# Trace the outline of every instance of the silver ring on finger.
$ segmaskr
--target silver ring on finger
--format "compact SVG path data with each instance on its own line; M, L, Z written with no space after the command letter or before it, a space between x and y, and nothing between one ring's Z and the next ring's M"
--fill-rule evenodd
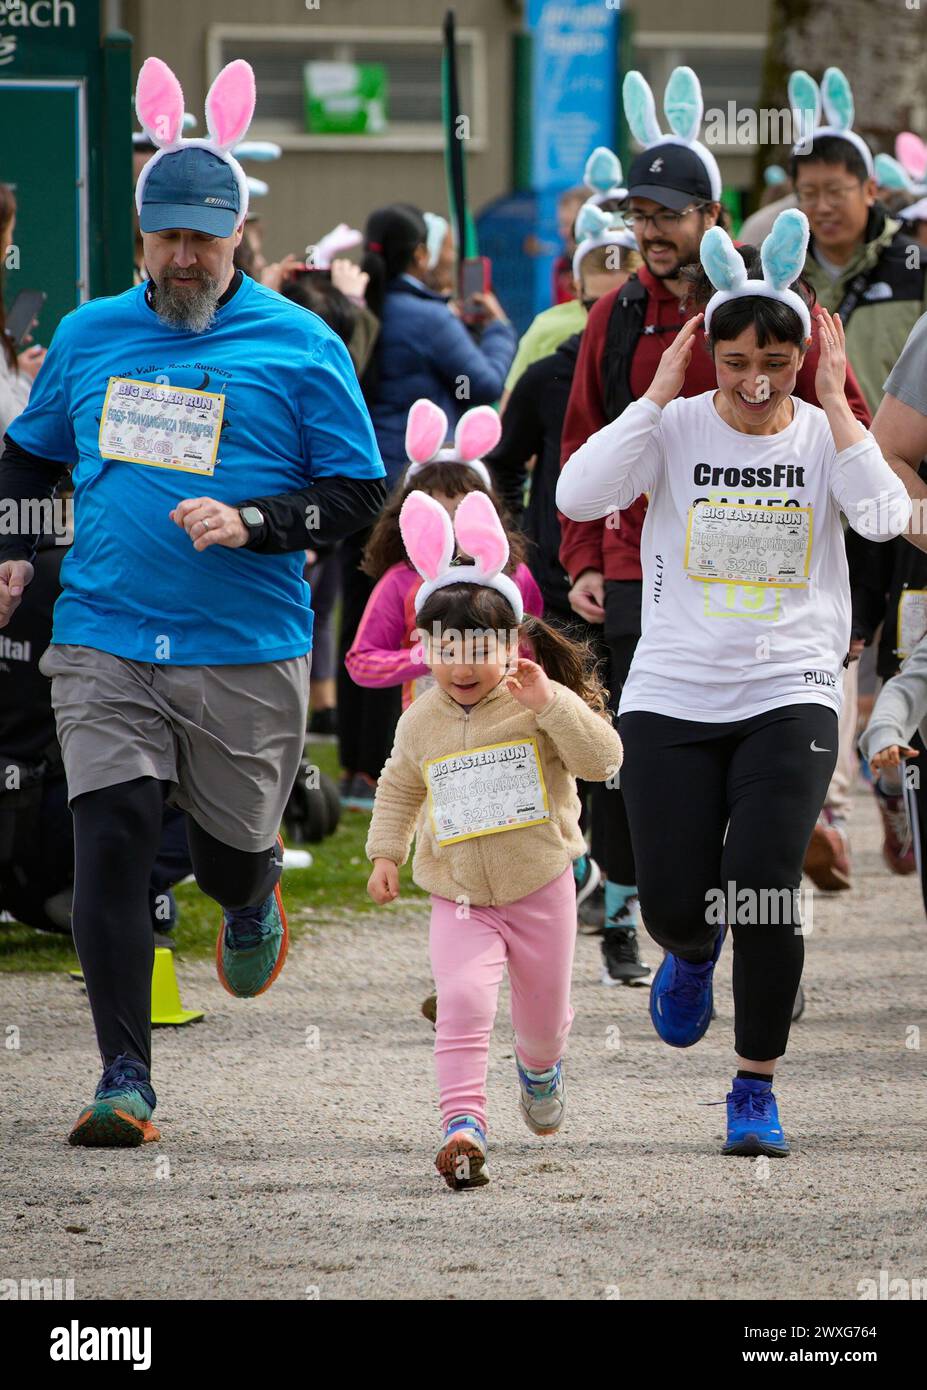
M208 519L203 519L201 523L204 529L204 530L208 530L210 524Z

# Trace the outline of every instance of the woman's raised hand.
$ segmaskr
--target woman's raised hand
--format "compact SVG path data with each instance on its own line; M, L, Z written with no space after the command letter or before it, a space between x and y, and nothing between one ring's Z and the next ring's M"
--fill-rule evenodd
M698 313L686 322L676 337L663 352L656 374L644 398L652 400L662 408L677 396L683 385L692 354L696 334L700 329L704 314Z

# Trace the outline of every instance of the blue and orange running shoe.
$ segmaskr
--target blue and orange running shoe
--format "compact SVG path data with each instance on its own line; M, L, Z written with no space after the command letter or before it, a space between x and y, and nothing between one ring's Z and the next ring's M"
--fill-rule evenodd
M485 1185L490 1181L486 1163L487 1144L485 1131L474 1117L466 1115L452 1117L445 1130L444 1141L435 1158L435 1166L451 1190L463 1190Z
M84 1110L68 1136L68 1143L73 1146L104 1147L134 1147L161 1139L160 1133L150 1120L157 1100L150 1082L149 1070L142 1062L121 1054L104 1071L92 1104Z
M758 1156L763 1154L771 1156L787 1156L790 1152L790 1145L781 1128L776 1100L770 1083L735 1077L732 1084L732 1090L727 1096L727 1141L722 1151L726 1155Z
M669 1045L681 1048L692 1046L705 1035L713 1015L713 972L722 948L726 926L721 926L712 957L708 962L695 964L684 961L668 952L651 981L650 1014L654 1027L661 1039Z
M247 911L224 912L217 942L217 970L220 981L229 993L239 998L256 997L271 987L282 969L287 956L289 936L279 880L273 892L258 908ZM282 839L277 837L281 864L283 849Z

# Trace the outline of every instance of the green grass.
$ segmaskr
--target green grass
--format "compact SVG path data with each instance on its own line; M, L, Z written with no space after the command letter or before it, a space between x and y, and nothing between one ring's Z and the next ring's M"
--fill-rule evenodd
M369 824L369 814L344 810L336 832L321 842L307 846L314 858L309 870L288 870L283 879L284 900L294 940L312 928L312 916L332 911L351 914L364 914L378 910L365 891L371 866L363 853ZM19 924L0 924L0 972L44 972L74 969L79 965L69 937L43 934ZM220 908L191 882L175 889L180 916L175 934L178 955L191 959L210 958L214 955ZM336 779L339 774L335 744L311 744L310 755L321 771ZM402 896L427 902L427 896L412 883L409 862L399 871Z

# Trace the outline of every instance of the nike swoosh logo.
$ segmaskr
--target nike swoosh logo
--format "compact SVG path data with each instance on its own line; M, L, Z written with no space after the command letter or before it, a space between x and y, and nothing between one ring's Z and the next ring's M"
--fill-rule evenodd
M828 753L833 751L822 748L817 747L816 743L817 742L813 740L810 746L811 750L817 752L823 752Z

